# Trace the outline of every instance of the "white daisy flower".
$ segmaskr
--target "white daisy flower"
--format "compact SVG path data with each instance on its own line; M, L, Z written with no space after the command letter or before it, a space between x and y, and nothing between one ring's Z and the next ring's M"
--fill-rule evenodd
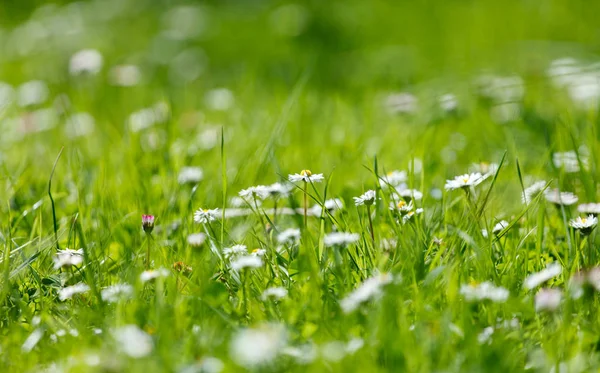
M353 197L356 206L364 205L371 206L369 205L374 205L376 201L376 192L373 190L369 190L366 192L358 197Z
M358 287L343 299L340 301L340 305L344 313L349 313L355 310L363 303L372 300L381 296L383 287L391 282L393 278L391 274L387 273L383 273L374 276L367 279Z
M180 171L178 177L178 184L196 184L200 182L203 178L204 173L202 169L198 167L183 167Z
M540 289L535 296L535 307L536 311L553 311L557 309L560 305L562 298L562 291L558 289Z
M398 93L392 93L385 97L384 101L384 105L390 114L412 114L418 110L418 101L417 97L409 93L403 92Z
M250 203L252 207L261 206L262 206L262 201L260 200L249 201L249 200L243 198L238 196L234 196L229 199L229 202L232 207L236 208L247 207Z
M225 257L225 258L230 259L238 257L243 255L247 255L248 254L247 247L244 245L233 245L232 247L226 248L223 249L223 253Z
M300 229L290 228L289 228L277 234L277 241L282 244L285 243L294 243L298 242L301 236L301 232Z
M230 347L230 355L235 363L248 369L256 368L267 365L275 360L279 355L287 344L287 334L284 326L279 324L266 324L253 328L246 328L240 330L233 336Z
M578 205L578 212L586 214L590 214L599 215L600 213L600 203L588 203L586 204L582 204Z
M541 180L543 181L538 181L534 183L528 187L524 189L522 197L522 202L527 205L528 204L533 200L533 198L543 191L546 186L546 181Z
M128 284L116 284L106 288L101 291L101 298L105 301L110 303L114 303L122 299L129 299L133 297L134 290L132 286Z
M268 187L263 185L259 185L257 186L253 186L243 190L239 192L239 196L250 201L254 201L254 199L258 199L263 200L269 197L270 193Z
M220 216L219 210L220 209L217 208L213 209L199 209L195 212L194 217L194 221L197 223L208 223L213 221L219 218Z
M482 162L480 163L476 163L472 164L470 168L471 172L477 172L482 174L484 179L486 179L491 176L495 175L498 170L499 166L497 163L490 163Z
M312 343L307 343L302 345L296 346L287 346L281 351L282 355L288 356L294 359L295 363L302 365L306 365L311 363L317 358L318 352L317 347Z
M256 248L249 254L252 256L256 256L263 257L266 253L266 249Z
M291 190L291 186L285 184L279 183L276 183L269 185L266 187L268 192L271 197L276 199L280 198L284 198L288 196Z
M207 237L206 234L202 233L194 233L187 236L187 242L190 246L194 247L198 247L202 246L204 242L205 242Z
M503 220L494 225L494 226L492 229L492 233L495 234L499 233L503 230L509 226L509 224L507 221ZM488 233L487 230L483 229L482 231L482 235L487 238L488 237Z
M566 152L561 152L553 153L553 162L555 167L563 170L567 173L575 173L580 171L580 160L585 169L588 167L588 159L586 155L582 154L579 155L579 160L576 151L568 151Z
M151 336L135 325L126 325L117 329L112 332L113 337L118 344L122 352L133 358L141 358L149 355L153 349L153 341Z
M303 170L298 174L289 174L288 178L290 182L297 182L302 181L308 183L315 183L320 182L324 180L324 178L323 174L314 174L309 170Z
M330 213L333 214L335 211L340 210L344 208L344 203L341 199L337 198L333 199L329 199L325 201L323 205L326 210ZM321 215L322 211L322 207L318 204L311 207L311 210L313 214L318 216Z
M117 86L126 87L131 87L136 85L140 82L141 78L141 73L139 68L135 65L118 65L111 68L109 75L110 83Z
M270 298L273 298L278 300L283 298L287 296L288 292L284 287L272 287L265 289L261 297L263 301L264 301Z
M483 329L483 331L479 334L477 338L479 343L482 344L489 342L494 332L494 328L490 326Z
M485 178L481 173L477 172L475 173L467 174L456 176L454 179L446 181L445 188L447 191L475 186L481 183Z
M89 286L83 283L79 283L71 286L65 287L59 290L58 295L60 300L63 301L71 298L75 295L84 293L90 290Z
M546 268L539 272L530 275L525 279L524 283L524 287L528 290L535 288L547 281L561 274L562 272L562 266L558 263L549 263Z
M403 214L402 220L403 224L407 222L413 217L420 214L424 212L423 208L417 208L416 210L410 211L404 215Z
M418 201L422 199L423 197L423 193L415 189L411 189L407 188L397 187L396 189L397 195L398 195L404 199L409 200L413 200ZM392 195L396 196L395 194Z
M383 188L391 186L396 187L401 186L407 181L408 177L406 171L399 171L395 170L388 173L384 176L380 176L380 186Z
M455 95L453 94L444 94L438 98L438 102L441 109L446 112L450 112L454 111L458 109L458 101Z
M20 107L26 107L30 106L39 105L43 103L47 100L49 94L49 90L45 82L40 80L33 80L22 84L18 87L17 94L17 102Z
M401 213L403 215L413 210L414 209L414 205L412 201L410 201L407 204L404 200L400 200L398 203L392 202L389 203L389 209L393 211L397 211Z
M102 68L103 62L103 58L101 54L96 50L92 49L84 49L74 54L71 58L69 64L69 72L71 75L90 74L97 74Z
M560 192L557 188L552 190L546 190L545 197L547 201L554 204L559 205L569 206L578 203L578 198L575 194L568 192Z
M356 242L360 239L360 235L356 233L336 232L325 234L324 238L324 242L325 246L329 247L334 246L345 246Z
M68 249L63 250L59 250L54 258L53 257L54 263L54 269L57 269L67 267L78 266L82 264L84 258L83 254L83 249L76 250Z
M460 293L464 296L467 301L478 301L489 300L493 302L500 303L505 302L508 298L509 294L508 290L502 287L497 287L489 282L485 282L478 284L474 284L462 285L460 289Z
M579 231L584 235L589 235L594 228L595 228L598 223L598 219L593 215L589 215L586 217L579 217L570 220L569 225L573 228Z
M235 271L239 271L246 268L259 268L263 266L263 261L261 257L256 255L248 255L246 256L242 256L235 259L231 263L231 268Z
M170 271L164 268L160 268L156 270L145 270L145 271L141 273L140 278L141 282L143 283L156 279L160 277L167 277L170 275Z

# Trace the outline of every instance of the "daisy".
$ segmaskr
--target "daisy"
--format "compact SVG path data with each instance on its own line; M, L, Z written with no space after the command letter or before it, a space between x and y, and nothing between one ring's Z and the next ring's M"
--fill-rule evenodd
M477 172L482 174L484 179L485 179L491 176L495 175L499 167L499 165L495 163L490 163L483 162L479 163L475 163L471 165L470 170L472 170L472 172Z
M403 185L408 179L406 171L395 171L388 172L385 176L380 176L380 185L382 188L390 186L397 187Z
M140 82L141 78L141 73L139 68L135 65L118 65L113 67L110 71L109 76L110 83L117 86L126 87L131 87L136 85Z
M535 311L553 311L557 309L560 305L562 298L562 291L558 289L541 289L535 296Z
M82 264L84 259L83 254L83 249L76 250L68 249L63 250L59 250L54 258L54 269L58 269L66 267L78 266Z
M407 203L403 200L401 200L397 203L393 202L390 202L389 207L389 209L393 211L396 210L402 214L403 215L413 210L414 208L412 201L409 201L409 203Z
M256 256L263 257L266 253L266 249L256 248L249 254L252 256Z
M547 201L556 205L569 206L578 203L578 198L575 194L568 192L560 192L557 188L552 190L546 190L545 197Z
M324 242L325 246L329 247L336 246L345 246L356 242L360 239L360 235L356 233L336 232L332 232L324 236Z
M333 199L329 199L324 202L323 207L331 214L332 214L336 211L344 208L344 203L341 199L337 198ZM311 210L313 214L318 216L322 214L322 209L321 205L318 205L318 204L311 207Z
M409 221L413 216L421 214L424 211L423 208L417 208L416 210L410 211L402 217L402 220L403 224Z
M578 212L586 214L600 215L600 203L588 203L586 204L580 204L577 209L578 209Z
M446 112L452 112L458 109L458 101L455 95L453 94L444 94L438 98L438 102L441 109Z
M153 341L151 336L135 325L126 325L117 329L112 332L113 337L118 344L122 352L132 358L141 358L150 354L153 349Z
M230 355L234 362L239 365L251 370L268 364L274 361L280 354L287 344L287 334L284 326L280 324L264 324L254 328L247 328L241 329L233 336L230 347Z
M89 286L83 283L79 283L74 285L66 287L65 287L59 290L58 294L61 301L72 298L74 296L72 295L80 294L84 293L90 290Z
M527 205L527 204L532 203L531 202L535 196L536 196L545 189L546 185L546 181L541 180L543 181L538 181L534 183L528 187L524 189L522 197L522 202Z
M101 291L101 298L105 301L109 303L114 303L122 299L130 299L133 295L134 290L132 286L128 284L116 284L106 288Z
M141 282L144 283L155 279L161 277L166 277L170 275L170 272L166 269L164 268L160 268L156 270L147 270L141 273L140 278Z
M277 236L277 241L282 244L285 243L296 243L300 239L301 233L300 229L290 228L280 232Z
M588 160L586 156L580 154L578 159L578 154L574 151L568 151L566 152L558 152L553 154L553 162L555 167L559 169L563 169L567 173L575 173L580 171L580 161L583 166L587 169Z
M409 200L414 200L418 201L422 199L423 195L421 192L415 189L402 188L398 187L399 188L396 188L397 195L398 195L404 199Z
M298 174L289 174L288 178L290 182L297 182L302 181L308 183L315 183L320 182L324 180L324 178L323 174L314 174L309 170L303 170Z
M288 292L284 287L272 287L265 289L261 297L263 301L264 301L270 298L273 298L278 300L283 298L287 296Z
M383 273L384 274L379 274L365 280L361 285L340 301L340 305L344 313L350 313L356 309L365 302L381 296L383 287L388 284L391 283L393 278L391 274Z
M92 74L97 74L102 68L103 62L103 58L101 54L96 50L92 49L84 49L74 54L71 58L69 64L69 72L71 75Z
M153 231L155 222L155 217L152 215L142 215L142 227L145 233L150 233Z
M456 176L454 179L446 181L445 188L448 191L470 187L475 186L481 183L485 178L481 173L477 172L475 173L467 174Z
M376 198L376 192L373 190L369 190L366 192L358 197L353 197L356 206L365 205L370 206L374 204L375 204Z
M200 182L203 178L204 174L202 169L198 167L183 167L180 171L178 177L178 184L196 184Z
M266 187L266 189L270 196L271 197L275 199L282 198L284 198L288 196L292 188L288 185L280 183L275 183Z
M579 231L583 235L589 235L598 223L598 219L593 215L589 215L586 217L579 217L570 220L569 225L573 228Z
M247 247L244 245L235 245L233 246L228 248L224 248L223 251L225 258L230 259L243 255L247 255L248 254Z
M253 200L257 199L264 200L270 196L270 192L268 187L263 185L259 185L257 186L253 186L243 190L238 193L241 198Z
M231 268L235 271L239 271L245 268L259 268L263 266L263 261L260 256L252 255L248 255L246 256L241 256L237 258L231 262Z
M194 233L187 236L187 242L190 246L194 247L198 247L202 246L206 239L206 234L202 233Z
M219 210L220 209L217 208L213 209L199 209L195 212L194 217L194 221L197 223L208 223L213 221L219 218L220 214L219 215Z
M460 293L464 296L467 301L478 301L489 300L493 302L500 303L505 302L508 298L509 294L508 290L502 287L497 287L489 282L484 282L480 284L476 284L462 285L460 289Z
M494 225L494 226L492 229L492 233L495 234L499 233L503 230L508 227L509 223L507 221L503 220ZM483 229L482 231L482 235L487 238L488 237L488 233L487 230Z
M561 274L562 272L562 266L558 263L552 263L547 265L547 267L541 271L530 275L525 279L524 286L526 289L530 290L537 287L547 281Z

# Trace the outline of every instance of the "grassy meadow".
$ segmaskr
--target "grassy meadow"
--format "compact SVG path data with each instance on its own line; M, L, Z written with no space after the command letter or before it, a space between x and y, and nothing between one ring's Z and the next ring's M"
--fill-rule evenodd
M383 372L588 372L600 370L600 258L598 233L600 165L600 32L596 21L600 3L580 0L432 1L211 1L123 0L63 1L8 0L0 5L0 369L5 372Z

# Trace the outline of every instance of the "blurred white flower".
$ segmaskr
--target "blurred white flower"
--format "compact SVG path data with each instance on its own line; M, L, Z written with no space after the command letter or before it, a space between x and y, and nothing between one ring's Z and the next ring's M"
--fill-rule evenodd
M407 222L416 215L423 213L423 208L417 208L416 210L410 211L402 216L402 222L403 224Z
M152 270L145 270L145 271L141 273L140 278L141 282L143 283L162 277L167 277L170 275L170 271L164 268L158 268L160 269Z
M536 196L541 192L543 191L546 186L546 182L542 180L543 181L538 181L534 183L528 187L524 189L522 197L522 202L525 204L530 204L533 199Z
M251 369L266 365L275 360L286 345L287 339L287 334L283 325L275 324L266 324L253 328L240 329L233 337L230 347L230 355L235 363L248 369Z
M301 233L300 229L290 228L289 228L277 234L277 241L282 244L287 243L295 243L299 241L301 234Z
M586 217L579 217L570 220L569 225L580 232L581 234L585 235L589 235L594 228L595 228L598 223L598 219L593 215L589 215Z
M194 217L194 221L197 223L208 223L213 221L219 218L220 217L220 213L218 208L214 208L216 209L199 209L195 212Z
M109 75L111 84L118 86L125 87L131 87L136 85L140 82L141 78L141 73L138 67L134 65L119 65L112 68Z
M340 305L344 313L349 313L355 310L363 303L377 298L381 296L383 287L391 282L393 278L391 274L387 273L379 274L367 279L348 295L340 301Z
M292 188L290 185L279 183L278 182L270 185L266 186L266 189L270 196L271 197L275 199L282 198L284 198L288 196Z
M397 196L397 195L401 197L406 200L413 200L418 201L422 199L423 197L423 193L415 189L410 189L401 187L397 187L396 189L396 193L392 194L393 198Z
M202 246L204 242L205 242L207 237L206 234L202 233L194 233L187 236L187 242L190 246L194 247L198 247Z
M185 366L178 371L178 373L220 373L224 367L224 363L220 359L213 357L207 356L209 357L204 357L198 362Z
M243 190L239 191L239 196L249 201L253 201L257 199L263 200L269 197L270 193L268 187L263 185L259 185L257 186L253 186Z
M91 134L94 130L95 126L95 122L94 118L91 114L84 112L79 112L81 113L76 113L67 118L65 125L65 131L66 135L70 138L74 138L81 137Z
M345 246L356 242L360 239L360 235L356 233L336 232L325 234L324 238L324 242L325 246L329 247L334 246Z
M69 64L69 73L72 75L91 74L93 75L98 73L101 71L103 64L103 58L101 54L96 50L92 49L84 49L72 55Z
M63 250L59 250L53 259L54 261L54 269L65 268L63 267L80 266L83 262L84 256L83 249L76 250L68 249Z
M535 296L535 307L536 311L553 311L557 309L560 305L562 298L562 291L558 289L540 289Z
M453 179L446 181L445 188L447 191L458 189L471 187L479 184L486 179L484 177L481 173L477 172L476 173L466 174L457 176Z
M385 176L381 176L379 181L382 188L388 187L390 185L394 187L402 186L406 182L408 178L406 171L401 171L393 170L395 171L388 172Z
M374 205L376 201L376 192L373 190L369 190L366 192L358 197L353 197L356 206L364 205L371 206L369 205Z
M561 274L562 272L562 266L558 263L549 263L546 268L539 272L530 275L525 279L524 283L524 287L529 290L537 287L547 281Z
M107 287L101 291L101 297L105 302L113 303L117 302L122 299L129 299L133 297L134 290L132 286L128 284L116 284L111 286Z
M79 294L84 293L90 290L89 286L83 283L79 283L71 286L65 287L59 290L58 294L61 301L72 298L74 294Z
M462 285L460 289L460 293L464 296L467 301L477 301L490 300L494 302L500 303L504 302L508 299L509 293L505 288L501 287L495 287L492 283L488 282L484 282L479 284L474 284Z
M568 192L560 192L557 188L552 190L546 190L544 195L547 201L554 204L558 205L569 206L578 203L578 198L575 194Z
M197 184L202 180L204 175L203 170L199 167L183 167L180 171L178 177L178 184Z
M478 336L477 338L479 343L482 344L489 342L494 332L494 328L492 327L486 327Z
M252 256L256 256L263 257L266 253L266 249L257 248L253 250L252 251L250 254Z
M259 268L263 266L263 261L261 257L256 255L248 255L246 256L241 256L234 259L231 263L231 268L235 271L239 271L246 268Z
M38 328L33 331L26 339L21 347L21 351L24 353L29 353L36 346L43 336L44 332L42 329Z
M320 182L324 180L323 174L314 174L309 170L303 170L298 174L289 174L288 178L290 182L297 182L302 181L308 183L315 183Z
M38 80L34 80L24 83L18 87L17 96L17 102L20 107L25 107L37 105L44 103L47 99L49 94L49 90L45 82Z
M279 299L281 299L287 296L288 292L284 287L271 287L264 290L261 296L262 300L266 300L270 298Z
M153 349L153 344L152 337L135 325L126 325L116 329L112 333L113 337L117 343L121 351L130 357L135 358L141 358L149 355Z
M219 88L208 91L205 96L205 103L207 107L213 110L220 111L225 111L229 109L234 105L235 101L234 95L229 89L223 88Z
M588 159L587 155L583 154L578 154L574 151L568 151L566 152L559 152L553 153L553 162L555 167L563 170L568 173L575 173L580 171L580 161L584 168L588 168Z
M596 215L600 214L600 203L588 203L586 204L582 204L578 205L578 212L586 214L591 214Z
M296 346L286 346L281 352L281 354L293 358L296 363L303 365L309 364L315 360L317 356L318 351L316 346L312 343L307 343L302 345Z
M499 233L503 230L509 226L509 224L507 221L503 220L494 225L494 226L492 229L492 233L495 234ZM487 238L488 237L488 233L486 229L483 229L482 231L482 235Z
M385 107L390 114L412 114L418 110L418 99L413 95L409 93L402 92L398 93L391 94L385 97L384 104Z
M338 198L334 198L336 199L329 199L325 201L323 205L327 211L332 214L336 211L344 208L344 204L342 200ZM317 216L321 215L322 211L322 207L317 204L311 207L311 209L312 213Z
M444 94L438 98L438 102L441 109L446 112L450 112L454 111L458 109L458 101L455 95L453 94Z
M247 247L244 245L233 245L232 247L226 248L223 249L223 253L225 257L226 258L231 260L240 256L246 255L248 254Z

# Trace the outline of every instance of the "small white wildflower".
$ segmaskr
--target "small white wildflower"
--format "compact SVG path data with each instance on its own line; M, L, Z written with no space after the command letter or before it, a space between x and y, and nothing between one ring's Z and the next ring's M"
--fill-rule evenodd
M281 352L282 355L288 356L294 359L296 363L303 365L309 364L315 360L318 352L317 347L311 343L307 343L299 346L286 346Z
M540 289L535 297L535 307L536 311L553 311L557 309L560 305L562 298L562 294L561 290L557 289Z
M150 354L153 349L153 344L152 337L135 325L126 325L117 329L112 332L113 337L118 344L122 352L133 358L141 358Z
M135 65L117 65L112 68L109 75L111 84L118 86L125 87L131 87L136 85L140 82L141 78L141 73L139 68Z
M249 254L252 256L257 256L261 257L265 255L266 253L266 249L256 248Z
M289 174L288 178L290 182L297 182L302 181L308 183L315 183L320 182L324 180L324 178L323 174L314 174L309 170L303 170L298 174Z
M422 199L423 197L423 193L415 189L411 189L407 188L397 187L396 190L397 195L398 195L404 199L409 200L413 200L418 201ZM392 195L395 196L395 194Z
M458 106L458 101L455 95L453 94L444 94L438 98L438 102L441 109L446 112L451 112L457 110Z
M539 272L531 274L525 279L524 283L524 287L529 290L537 287L547 281L561 274L562 272L562 266L558 263L549 263L546 268Z
M267 186L261 185L253 186L243 190L239 192L239 196L249 201L253 201L256 199L264 200L270 196L270 192Z
M356 206L364 205L371 206L369 205L374 205L376 201L376 192L373 190L369 190L366 192L358 197L353 197Z
M395 170L388 173L384 176L380 176L380 186L383 188L391 186L394 187L402 186L406 182L408 178L406 171L399 171Z
M346 345L346 352L349 354L353 354L359 350L364 346L364 340L360 338L352 338Z
M230 347L230 355L234 362L239 365L249 369L255 368L266 365L276 359L286 345L287 338L287 334L283 325L275 324L267 324L254 328L241 329L233 336Z
M492 229L492 233L494 234L498 234L509 226L509 224L507 221L503 220L494 225L494 226ZM482 230L482 235L487 238L488 237L488 233L487 230L483 229Z
M543 181L538 181L534 183L528 187L524 189L522 197L522 202L525 204L530 204L534 197L544 190L545 186L546 186L546 182L542 180Z
M291 187L288 185L280 183L274 183L265 187L270 196L275 199L287 197L291 191Z
M84 49L74 54L71 58L69 64L69 72L71 75L90 74L97 74L102 68L103 62L103 58L101 54L96 50L92 49Z
M232 245L234 246L228 248L224 248L223 251L224 256L228 259L232 259L243 255L247 255L248 254L247 247L244 245Z
M236 259L231 262L231 268L236 271L239 271L246 268L259 268L263 266L263 259L259 256L250 255L246 256L242 256Z
M101 298L105 301L112 303L118 302L121 299L130 299L133 295L133 290L134 290L132 286L128 284L116 284L106 288L101 291Z
M18 87L17 96L17 102L20 107L25 107L37 105L41 104L47 100L49 94L49 90L45 82L39 80L27 81L29 82L24 83Z
M582 204L578 205L578 212L585 214L589 214L598 215L600 214L600 203L588 203L586 204Z
M328 212L332 214L336 211L344 208L344 204L342 200L338 198L334 198L336 199L329 199L324 202L323 206ZM321 215L323 209L322 209L321 205L318 205L318 204L311 207L311 210L314 215Z
M196 184L200 182L203 178L204 174L202 169L198 167L183 167L180 171L178 177L178 184Z
M195 212L194 217L194 221L197 223L208 223L213 221L219 218L220 216L219 210L220 209L217 208L213 209L199 209Z
M598 223L598 219L593 215L589 215L586 217L579 217L570 220L569 225L573 228L579 231L583 235L589 235L594 228L595 228Z
M267 298L281 299L287 296L288 292L286 288L280 287L271 287L264 290L261 297L263 301L269 299Z
M235 101L234 95L229 89L223 88L219 88L208 91L205 96L205 102L208 107L213 110L221 111L225 111L229 109L234 105Z
M391 282L393 278L391 274L385 273L376 275L365 280L362 284L343 299L341 300L340 305L344 313L349 313L355 310L363 303L377 298L381 296L383 287Z
M451 180L447 180L445 185L445 189L449 191L452 190L471 187L480 184L485 178L481 173L477 172L476 173L460 175Z
M360 235L356 233L336 232L325 234L324 238L324 242L325 246L329 247L334 246L345 246L356 242L360 239Z
M145 270L145 271L141 273L140 278L141 282L144 283L155 279L161 277L166 277L170 275L170 271L164 268L158 268L160 269L152 270Z
M67 267L78 266L82 264L84 259L83 254L83 249L76 250L68 249L63 250L59 250L54 258L54 269L57 269Z
M290 228L289 228L277 234L277 241L282 244L287 243L294 243L298 241L300 239L301 233L300 229Z
M387 110L390 114L412 114L418 110L418 101L417 97L409 93L403 92L398 93L392 93L385 97L384 101L384 105Z
M21 347L21 351L24 353L29 353L38 343L41 339L44 333L43 330L38 328L33 331L27 338Z
M502 287L495 287L492 283L488 282L482 282L484 283L473 285L472 284L466 285L462 285L460 289L460 293L464 296L467 301L477 301L490 300L494 302L500 303L505 302L508 298L509 294L508 290Z
M414 209L414 206L412 202L407 203L403 200L401 200L397 203L393 202L390 202L389 207L390 210L395 211L397 211L396 210L402 214L408 213Z
M79 294L84 293L90 290L90 288L87 284L81 283L76 284L71 286L65 287L59 290L58 294L61 301L72 298L74 294Z
M568 151L566 152L558 152L553 154L553 162L555 167L563 170L567 173L575 173L580 171L580 162L586 169L588 165L588 159L586 155L582 154L578 155L575 151Z
M556 189L552 190L547 190L545 193L545 197L547 201L554 204L559 205L569 206L578 203L578 198L575 194L568 192L561 192Z
M416 210L410 211L403 216L402 218L402 222L405 223L409 221L413 217L420 214L424 212L423 208L417 208Z
M486 327L478 336L477 338L479 343L482 344L489 342L489 341L492 336L494 332L494 328L492 327Z
M195 247L199 247L203 245L206 240L206 234L202 233L194 233L187 236L187 242L190 246Z

